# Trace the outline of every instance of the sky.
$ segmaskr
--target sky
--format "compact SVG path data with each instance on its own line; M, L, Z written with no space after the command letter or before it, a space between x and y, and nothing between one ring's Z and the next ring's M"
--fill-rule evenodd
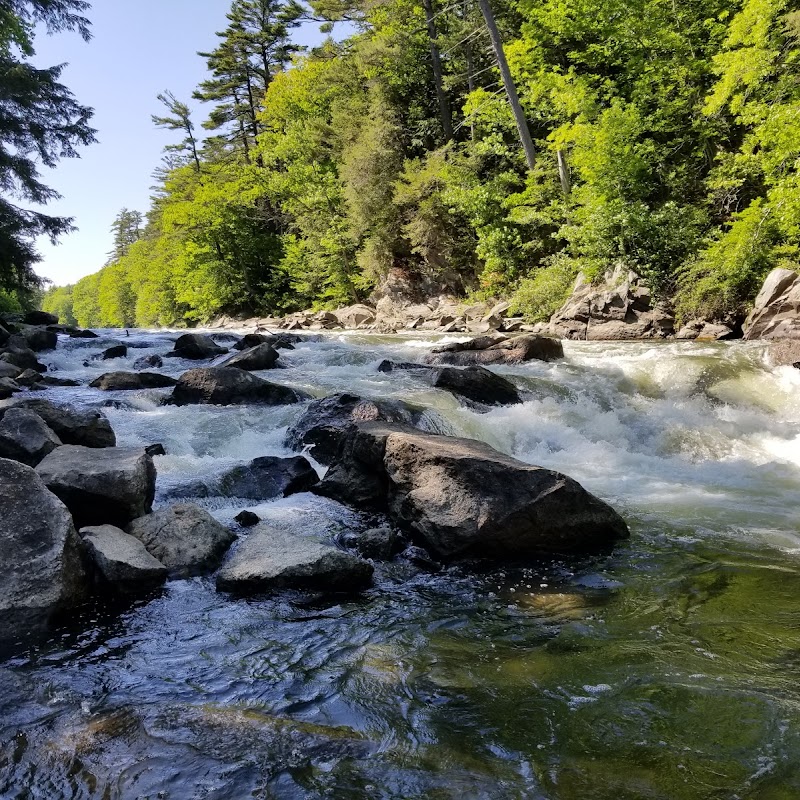
M205 62L196 52L212 50L218 40L214 34L225 27L230 0L96 0L87 15L92 23L93 39L87 44L76 33L42 34L35 39L35 64L41 67L67 63L61 78L81 104L95 108L92 126L97 129L98 142L81 150L81 158L64 160L53 170L43 170L44 182L61 193L63 199L49 203L43 210L49 213L72 217L79 230L63 237L55 247L45 238L36 243L43 260L35 266L38 274L61 286L101 269L111 248L110 224L122 207L147 212L153 171L159 164L164 146L175 141L179 133L156 129L150 115L164 112L155 96L167 89L188 103L195 86L206 77ZM297 40L307 45L321 40L316 24L298 32ZM198 126L210 109L192 101Z

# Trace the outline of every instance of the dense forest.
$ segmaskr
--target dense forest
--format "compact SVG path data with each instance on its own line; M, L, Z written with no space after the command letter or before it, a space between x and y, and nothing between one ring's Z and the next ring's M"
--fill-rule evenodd
M196 122L186 102L165 91L154 124L174 131L147 214L123 209L114 223L114 247L105 268L71 286L49 289L43 307L83 326L192 325L220 313L259 314L349 304L395 284L474 297L508 297L531 320L547 318L563 300L579 271L594 279L619 262L638 272L657 295L673 302L680 318L741 316L770 268L796 265L800 243L800 11L795 0L493 0L315 0L309 8L293 0L234 0L214 51L202 54L209 72L194 94L209 114ZM315 22L328 31L349 33L305 52L293 42L298 26Z

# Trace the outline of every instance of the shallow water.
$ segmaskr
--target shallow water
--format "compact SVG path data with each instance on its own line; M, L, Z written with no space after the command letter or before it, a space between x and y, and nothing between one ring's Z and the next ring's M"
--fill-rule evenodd
M631 526L632 539L602 558L471 571L455 566L433 576L402 562L377 567L375 587L360 598L329 602L291 592L247 601L217 594L210 579L179 580L133 605L88 607L47 642L20 642L0 665L0 798L403 798L470 800L474 798L622 799L798 798L800 786L800 370L766 367L760 344L565 343L566 360L500 369L528 392L525 404L478 413L401 372L382 374L376 368L381 359L416 360L431 341L351 334L281 352L288 369L263 375L321 396L334 391L401 398L428 408L428 429L480 438L522 460L565 471L621 511ZM286 454L282 436L304 407L264 408L161 407L162 391L106 393L80 388L48 390L47 397L105 407L122 445L164 442L168 455L157 458L159 504L189 485L256 456ZM61 375L86 380L151 352L166 352L177 334L133 332L129 359L81 363L109 343L68 339L48 359ZM303 494L249 508L280 525L324 525L332 536L364 523L357 515L329 501ZM227 523L244 505L220 498L197 500ZM178 375L189 363L167 359L164 371Z

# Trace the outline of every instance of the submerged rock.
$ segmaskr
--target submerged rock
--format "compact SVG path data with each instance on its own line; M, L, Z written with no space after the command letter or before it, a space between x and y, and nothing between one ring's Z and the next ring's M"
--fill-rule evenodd
M0 573L0 639L9 638L43 626L54 612L80 601L85 592L85 574L80 553L80 542L69 512L62 502L46 488L45 484L33 469L15 461L0 458L0 551L2 555L2 569Z
M117 358L123 358L127 356L127 351L128 349L126 345L121 344L119 345L115 345L110 347L98 354L92 356L92 360L109 360Z
M235 467L224 474L219 480L220 491L225 496L259 500L265 500L288 496L294 493L306 491L319 480L317 473L308 461L303 456L298 456L286 458L268 456L256 458L247 465Z
M135 520L127 527L127 532L142 542L147 550L174 574L191 575L215 568L220 562L224 554L236 538L235 534L212 517L207 511L193 504L183 503L171 506Z
M353 428L322 482L314 489L316 493L360 507L385 511L393 522L424 542L436 553L447 558L466 555L523 557L546 553L582 552L600 548L629 535L624 521L612 508L565 475L518 461L478 441L425 434L407 427L377 423L362 423Z
M51 452L62 444L61 440L46 424L39 415L28 409L12 407L5 412L0 423L0 457L15 460L34 468Z
M64 445L51 452L36 468L39 475L50 490L60 498L70 510L78 527L107 524L123 527L133 520L151 511L155 491L156 471L151 457L141 448L134 447L97 449L72 445Z
M450 344L435 348L424 358L425 364L443 364L459 366L502 364L517 364L532 360L550 361L563 358L563 345L559 340L551 337L532 334L528 334L492 342L494 337L481 337L470 342Z
M124 593L130 593L143 589L147 589L164 582L168 574L167 568L151 555L140 540L111 525L102 525L82 528L80 532L84 547L94 567L96 577L102 586Z
M90 383L90 387L100 389L105 391L136 390L174 387L178 383L177 379L159 373L147 372L134 372L116 371L101 375Z
M353 534L347 541L348 546L353 546L363 557L379 560L389 560L398 549L399 539L397 532L389 527L385 526L377 528L372 528L365 531Z
M163 359L158 355L150 355L141 357L135 360L133 366L137 370L146 370L152 368L159 368L163 367Z
M263 343L233 355L221 362L220 366L225 367L236 367L240 369L251 371L264 370L274 368L279 358L278 352L269 344Z
M77 445L93 448L115 447L116 438L108 419L100 412L79 410L69 406L58 406L47 400L32 398L17 400L13 407L31 410L43 419L64 444Z
M278 588L312 589L347 592L360 590L370 585L373 571L372 565L354 555L310 537L297 535L263 523L252 530L227 560L217 575L217 586L219 590L242 594L256 593Z
M199 360L211 358L227 353L227 349L216 344L210 336L202 334L191 333L180 336L175 342L174 349L165 355L170 357L179 357L194 360Z
M259 516L253 512L248 510L243 510L234 517L234 520L242 527L252 527L258 524L261 520Z
M182 375L173 391L170 402L176 405L201 404L229 405L238 404L281 405L299 402L308 397L305 393L282 385L266 381L243 370L232 367L193 368Z
M298 450L308 447L312 457L322 464L330 464L350 426L355 422L368 421L380 421L404 423L412 426L417 424L422 415L422 411L401 401L379 399L373 400L346 393L340 393L312 402L298 420L288 429L285 442L288 447Z

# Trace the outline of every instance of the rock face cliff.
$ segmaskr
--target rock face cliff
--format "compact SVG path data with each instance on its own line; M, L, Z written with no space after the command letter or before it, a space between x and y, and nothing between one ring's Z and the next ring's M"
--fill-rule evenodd
M756 339L800 339L800 275L796 272L786 269L774 269L767 277L755 301L754 307L744 325L744 338L749 340Z

